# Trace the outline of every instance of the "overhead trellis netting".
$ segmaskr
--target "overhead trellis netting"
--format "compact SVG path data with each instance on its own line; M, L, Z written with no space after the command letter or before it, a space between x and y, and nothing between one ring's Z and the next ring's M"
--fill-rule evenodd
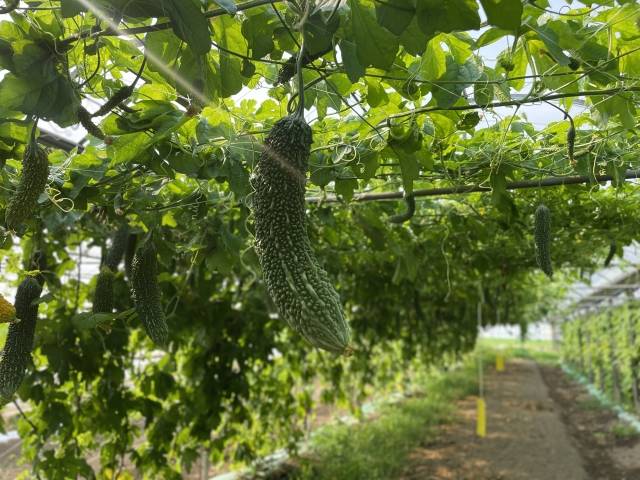
M274 447L294 447L318 401L337 402L354 408L374 390L403 385L417 369L454 361L475 347L479 303L484 325L533 323L553 310L567 283L598 268L616 244L614 256L638 237L638 110L640 90L640 7L634 2L562 2L506 0L249 0L68 0L8 1L0 3L0 242L4 293L35 282L44 290L25 310L38 315L33 336L16 343L17 323L0 324L0 345L34 345L1 358L15 375L2 385L6 402L29 406L19 425L25 462L42 478L110 477L128 466L153 478L180 478L203 452L215 461L246 462ZM545 234L535 241L535 211L546 205ZM544 253L546 277L537 264L536 248Z

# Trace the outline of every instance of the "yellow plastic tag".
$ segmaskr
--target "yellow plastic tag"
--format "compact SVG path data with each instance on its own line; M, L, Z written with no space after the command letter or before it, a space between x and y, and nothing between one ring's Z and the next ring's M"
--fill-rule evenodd
M496 371L500 372L504 371L505 367L505 365L504 356L500 353L498 353L496 357Z
M484 398L478 398L477 403L477 425L476 432L478 437L484 438L486 435L486 406Z

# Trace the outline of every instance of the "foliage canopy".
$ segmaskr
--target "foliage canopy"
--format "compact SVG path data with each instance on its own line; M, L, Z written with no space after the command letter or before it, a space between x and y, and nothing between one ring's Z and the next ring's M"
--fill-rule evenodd
M368 384L381 384L403 371L411 361L438 362L472 349L477 333L476 303L483 299L483 322L521 324L541 318L558 291L536 267L532 215L541 201L552 211L551 259L560 282L600 264L613 240L620 247L637 238L640 201L634 184L624 180L638 170L636 125L640 74L640 7L635 1L587 0L559 8L545 0L375 0L319 1L304 23L306 54L302 57L305 115L314 133L307 190L310 238L320 261L339 291L353 332L353 357L340 359L313 350L283 325L265 291L253 245L250 176L269 128L296 106L295 60L301 41L295 2L272 0L43 0L6 3L8 16L0 24L0 219L15 193L35 117L63 128L83 124L90 134L86 144L67 149L40 130L37 140L48 147L50 174L35 216L15 231L2 230L0 246L9 271L21 278L36 269L46 282L36 334L34 360L19 393L30 404L29 421L19 423L26 459L46 478L92 477L117 470L125 457L150 478L178 478L204 447L214 459L246 460L261 452L267 438L290 447L301 434L303 417L314 401L313 379L323 378L326 400L358 399ZM158 254L158 281L170 334L166 352L154 351L136 315L123 271L113 277L114 313L90 313L95 282L80 276L90 246L106 250L122 225L142 239L152 234ZM551 103L567 115L540 127L526 118L526 106ZM425 190L470 188L481 192L423 197ZM581 183L544 189L545 180L577 177ZM406 208L402 196L415 211L393 223ZM99 465L88 462L89 452L99 450ZM371 201L379 192L399 201ZM485 55L489 48L499 49L495 63ZM523 183L535 188L511 189Z

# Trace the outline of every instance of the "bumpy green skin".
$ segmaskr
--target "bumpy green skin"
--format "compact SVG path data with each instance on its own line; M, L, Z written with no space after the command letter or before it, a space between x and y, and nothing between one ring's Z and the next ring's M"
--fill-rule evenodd
M33 277L28 277L19 285L15 299L16 315L20 322L10 324L2 357L0 361L0 406L10 401L22 382L27 367L30 360L32 351L38 311L38 305L32 305L33 301L39 298L43 288Z
M550 251L551 241L551 217L549 209L545 205L541 204L537 208L535 214L535 225L534 230L536 257L536 260L539 267L547 276L551 278L553 274Z
M250 182L254 190L253 206L255 221L255 247L260 260L267 289L277 307L282 318L297 332L315 347L342 354L349 349L350 330L346 322L338 294L330 282L327 274L318 263L307 236L304 198L306 178L312 135L311 130L304 120L289 115L276 123L265 141L264 149Z
M97 277L96 285L94 293L93 306L92 313L112 313L114 306L114 273L107 266L103 266Z
M121 261L122 261L127 245L129 234L129 227L125 224L116 231L112 239L112 243L107 253L105 264L112 272L116 272Z
M149 337L160 347L166 346L168 339L168 328L161 303L161 293L157 281L157 261L155 248L149 240L145 245L136 251L131 266L131 281L134 301L138 315Z
M133 259L134 258L137 246L137 241L138 239L136 234L129 234L127 238L124 256L125 273L128 279L131 279L131 274Z
M18 229L22 223L29 219L33 214L36 208L38 198L45 188L47 182L49 171L49 164L46 152L42 149L34 142L28 145L23 158L23 168L19 185L7 208L6 213L5 220L7 228L14 230Z

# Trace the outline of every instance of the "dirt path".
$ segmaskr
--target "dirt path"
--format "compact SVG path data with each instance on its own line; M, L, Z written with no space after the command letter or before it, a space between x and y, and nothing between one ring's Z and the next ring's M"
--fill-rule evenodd
M539 368L534 361L515 359L508 363L505 373L488 372L486 380L487 426L487 437L481 440L475 436L475 397L460 401L457 421L442 427L434 441L426 443L412 453L401 480L443 480L447 479L464 480L574 480L609 479L622 480L640 477L629 476L622 470L614 470L615 460L605 459L607 446L600 444L598 449L606 451L595 458L616 476L604 476L590 468L594 464L588 460L591 454L590 445L579 442L576 437L590 436L589 426L583 425L583 431L563 422L572 420L565 412L570 405L571 395L577 395L578 391L566 392L569 403L561 404L556 399L560 394L556 384L551 384L551 395L545 379L549 381L564 374L556 367L549 367L544 379Z

